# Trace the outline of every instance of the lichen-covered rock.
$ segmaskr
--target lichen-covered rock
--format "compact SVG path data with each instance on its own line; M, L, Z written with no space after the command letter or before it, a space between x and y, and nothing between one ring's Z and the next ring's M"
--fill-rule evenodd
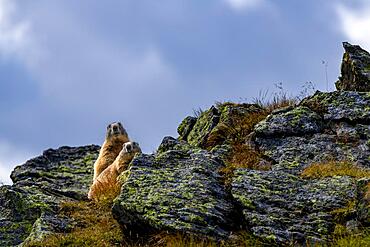
M233 119L241 119L251 113L261 111L261 107L255 104L240 104L230 103L226 103L220 104L217 107L213 106L209 109L201 113L197 118L191 117L186 117L183 121L178 128L179 139L187 141L191 145L202 148L211 148L217 145L221 145L226 143L227 136L216 134L224 125L229 126L233 125ZM211 143L209 140L210 136L214 136L216 135L219 137Z
M280 111L274 112L270 115L264 120L259 123L255 126L255 132L257 135L268 136L283 136L300 135L320 132L323 124L321 118L318 114L306 107L299 107L291 109L285 112Z
M188 135L187 138L181 138L184 140L188 141L191 145L199 147L203 147L203 148L207 146L207 140L210 133L217 125L219 122L220 118L220 114L219 110L215 107L213 105L210 109L201 113Z
M347 92L349 91L339 92L341 91L326 93L317 91L314 95L303 100L300 105L308 107L320 114L324 120L339 121L346 121L358 123L365 123L369 124L370 120L370 92Z
M45 151L42 156L37 157L28 161L23 165L16 167L11 175L14 184L10 186L0 186L0 246L15 246L21 244L28 238L28 242L34 239L40 238L49 232L56 232L63 231L69 227L71 223L67 220L58 218L57 213L61 201L77 200L81 200L85 199L92 179L93 169L93 164L98 155L99 147L94 145L74 148L64 147L55 150L51 149Z
M324 162L330 160L346 160L351 161L361 166L370 168L370 148L369 144L370 122L370 94L361 92L340 92L338 91L329 93L317 92L312 96L305 99L300 103L298 107L284 111L279 111L269 116L255 127L255 143L261 151L273 161L272 170L282 170L294 174L299 174L304 168L313 163Z
M179 134L179 139L182 140L187 140L187 138L190 132L195 124L197 120L197 118L190 116L189 116L185 118L179 126L178 125L177 131Z
M334 227L334 216L333 212L338 209L345 208L357 202L357 196L356 181L349 177L339 177L327 178L319 180L304 180L296 176L280 171L256 171L245 169L238 169L235 174L232 184L232 195L241 205L246 223L254 235L271 242L280 243L294 243L292 242L304 243L307 241L320 242L327 239Z
M123 185L120 196L114 201L113 214L119 223L128 231L140 234L166 230L172 232L177 231L207 236L217 238L224 238L228 236L228 231L232 223L233 204L220 180L219 169L224 165L207 151L191 147L187 144L170 137L165 137L159 148L159 152L155 155L140 154L131 163L126 181Z
M343 42L343 46L345 50L343 57L341 68L341 75L336 83L337 90L346 91L355 91L370 92L370 54L357 45L352 45L347 42Z

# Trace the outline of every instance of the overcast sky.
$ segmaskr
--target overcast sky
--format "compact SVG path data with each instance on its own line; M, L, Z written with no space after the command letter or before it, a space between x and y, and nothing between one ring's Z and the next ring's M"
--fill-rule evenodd
M319 90L326 91L325 70L322 60L328 62L328 77L331 91L338 76L342 51L341 42L347 40L370 50L370 1L318 0L307 1L287 0L283 1L261 0L145 0L117 1L34 0L30 1L0 0L0 180L10 184L9 175L14 166L42 153L46 149L65 145L74 146L103 143L106 125L113 121L122 121L132 139L138 141L145 152L153 152L165 135L176 136L176 128L183 118L193 113L193 109L210 107L215 101L250 101L261 90L274 90L274 83L282 82L285 89L293 94L298 94L305 81L313 81Z

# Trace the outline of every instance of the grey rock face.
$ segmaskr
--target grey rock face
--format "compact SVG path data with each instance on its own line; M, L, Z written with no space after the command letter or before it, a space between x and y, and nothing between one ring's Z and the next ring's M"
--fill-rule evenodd
M127 180L123 185L120 196L114 201L113 214L116 219L130 231L144 233L154 232L160 230L177 231L210 236L216 238L224 238L228 236L228 229L232 224L233 205L222 183L217 170L224 165L214 158L212 154L200 149L192 148L183 141L179 141L170 137L166 137L159 148L160 152L154 155L141 154L132 161Z
M357 199L356 181L349 177L339 177L327 178L319 180L304 180L298 177L282 171L257 171L242 169L235 171L235 177L232 184L232 193L235 199L242 205L244 218L253 234L267 240L277 243L288 243L292 241L299 243L303 243L307 240L312 240L317 242L325 240L333 230L334 224L333 211L347 206Z
M42 156L37 157L28 161L23 165L16 167L11 176L14 183L12 186L0 186L0 246L15 246L35 238L43 236L49 232L64 232L68 230L72 223L67 219L61 219L56 215L61 201L76 200L81 200L85 199L92 179L93 169L93 164L98 155L99 147L92 145L78 148L64 147L55 150L51 149L45 151Z
M286 111L288 112L274 112L270 115L263 121L256 125L255 130L255 134L263 136L283 136L300 135L314 133L318 133L321 129L323 124L320 116L316 113L306 107L299 107Z
M303 100L298 107L285 112L278 112L269 116L255 127L256 139L256 143L260 149L264 151L266 156L270 157L275 163L272 168L274 170L282 170L294 174L299 174L304 168L313 163L325 161L332 159L339 160L348 160L356 163L364 167L370 167L369 127L370 119L370 94L357 92L337 92L327 93L317 92L316 94Z
M336 83L336 89L342 91L355 91L370 92L370 54L357 45L352 45L347 42L343 42L343 46L345 50L343 57L341 68L341 75Z
M328 121L339 121L359 123L364 123L369 124L370 120L370 92L349 92L345 91L341 92L340 91L327 93L317 91L314 95L303 100L300 104L302 106L306 106L308 107L322 116L324 120Z

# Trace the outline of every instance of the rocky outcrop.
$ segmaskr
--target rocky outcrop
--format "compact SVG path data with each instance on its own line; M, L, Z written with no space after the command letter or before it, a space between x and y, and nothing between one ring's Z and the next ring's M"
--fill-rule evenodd
M122 183L120 195L114 200L112 211L114 218L120 223L125 236L146 236L157 232L183 233L225 241L241 228L268 245L313 245L330 240L332 234L338 226L354 232L361 227L370 227L370 158L370 92L359 91L369 91L368 54L359 47L345 43L345 53L342 66L342 76L337 83L339 91L327 93L319 92L302 100L299 104L275 110L266 117L268 110L254 104L242 104L226 103L218 104L194 117L186 117L178 128L179 138L165 137L155 154L138 154L132 161L128 169L119 176ZM14 246L31 243L54 233L69 233L77 224L74 219L58 212L62 201L80 201L85 199L93 174L93 164L98 155L99 146L87 146L76 148L64 147L54 150L47 150L42 155L15 168L11 175L14 185L0 186L0 246ZM360 176L334 175L311 177L301 175L305 169L315 163L314 169L329 161L336 165L336 161L344 161L365 174ZM230 154L235 154L236 150L245 156L254 155L258 158L246 160L259 164L243 166L243 159L239 159L237 164L231 164ZM269 164L263 171L240 167L253 167L258 169L261 159Z
M273 163L271 171L255 171L247 169L240 169L236 171L232 184L232 195L242 206L245 221L254 235L279 243L287 243L291 242L304 243L308 241L318 242L326 240L334 230L334 226L338 221L333 212L349 209L350 213L343 218L341 224L351 223L366 225L369 220L368 209L364 206L362 192L360 184L367 184L353 178L342 176L310 180L299 177L304 168L314 163L326 162L330 160L347 160L364 169L370 168L370 118L370 94L357 92L338 92L328 93L316 92L313 96L306 98L297 106L275 111L264 120L255 126L255 144Z
M370 92L370 54L357 45L352 45L347 42L343 42L343 46L345 50L343 57L341 68L341 75L336 83L336 89L342 91L355 91Z
M222 183L218 170L224 165L213 154L201 149L192 147L184 141L179 141L170 137L165 137L159 148L159 153L150 155L141 154L132 161L131 166L125 176L126 181L123 185L120 196L114 201L113 212L114 217L129 231L133 233L150 233L161 231L191 233L220 239L228 236L230 228L235 222L232 217L234 212L232 201Z
M187 141L190 144L194 146L207 149L224 144L227 139L227 133L221 133L224 125L228 126L232 125L233 119L241 119L248 114L258 112L262 110L262 108L255 104L246 104L224 103L217 106L218 107L213 106L209 109L200 113L198 117L186 117L178 127L179 139Z
M278 111L273 113L255 127L256 139L256 145L270 158L274 161L273 170L282 170L294 174L298 174L308 165L313 163L322 162L332 159L339 160L348 160L356 163L361 166L370 168L370 148L369 146L370 120L369 116L370 112L370 94L358 92L341 92L336 92L328 93L316 92L314 95L303 100L298 107L285 111Z
M10 186L6 185L0 187L0 246L13 246L36 239L41 238L49 233L62 232L68 232L73 224L71 219L57 217L60 201L79 200L87 199L86 195L92 179L93 168L93 164L98 154L99 147L94 145L76 148L64 147L55 150L51 149L47 150L40 156L28 161L23 165L16 167L11 175L14 184Z

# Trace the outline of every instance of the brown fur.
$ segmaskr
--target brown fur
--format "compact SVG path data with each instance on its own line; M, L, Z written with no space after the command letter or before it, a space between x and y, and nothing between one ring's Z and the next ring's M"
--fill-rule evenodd
M140 153L141 150L138 144L133 142L128 142L123 145L123 147L121 151L113 163L104 170L97 178L94 182L89 191L88 198L91 199L97 200L100 196L108 191L113 192L119 190L120 185L117 179L120 174L125 170L126 170L128 165L132 160L136 153Z
M118 123L113 123L108 125L107 130L106 137L104 142L100 150L98 158L95 162L94 167L94 174L93 181L95 181L98 176L110 165L113 163L120 152L124 143L129 142L129 138L127 132L123 127L121 123L117 122Z

